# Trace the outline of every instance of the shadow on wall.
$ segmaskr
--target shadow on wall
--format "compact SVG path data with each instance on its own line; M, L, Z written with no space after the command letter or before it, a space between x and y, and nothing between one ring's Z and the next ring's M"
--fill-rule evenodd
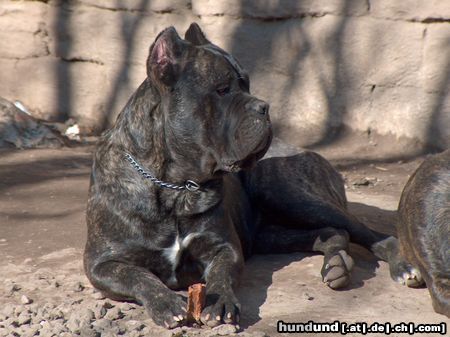
M133 55L135 51L135 45L133 37L134 37L144 17L143 15L137 15L132 17L123 13L121 24L121 33L122 43L124 46L125 53L121 63L120 70L115 78L111 93L108 97L106 104L106 112L111 111L117 106L117 99L122 86L125 86L129 84L128 69ZM103 116L103 120L101 124L102 131L115 122L111 119L113 115L107 113ZM143 12L149 4L149 0L140 0L138 12L139 11ZM117 0L116 2L119 4L123 1Z
M59 112L58 121L66 121L72 114L72 83L70 73L70 67L67 62L69 58L71 49L71 20L72 10L70 7L69 3L62 1L58 7L57 5L55 24L53 28L55 32L56 40L55 42L56 56L61 58L62 62L59 62L56 71L56 81L58 90L57 99L57 111Z
M444 144L446 143L450 148L450 140L444 138L448 137L442 133L442 121L450 112L446 107L445 103L450 91L450 36L443 42L447 49L447 55L445 67L442 70L442 75L438 87L441 88L437 91L436 98L432 105L432 111L427 130L426 140L427 138L427 147L432 149L436 148L436 140Z
M347 110L347 95L350 89L350 79L347 68L348 64L344 58L342 41L347 33L346 28L349 14L352 7L357 0L347 0L342 3L341 15L331 34L326 37L326 53L331 63L322 64L320 59L315 59L315 52L313 46L316 42L304 31L304 21L315 17L314 13L306 14L291 18L275 17L265 21L266 26L276 25L276 29L264 29L264 39L258 41L261 45L257 48L270 52L252 53L252 61L244 64L251 77L260 70L261 64L269 63L273 53L277 51L276 44L279 39L289 38L291 51L294 55L283 68L285 73L290 75L279 90L281 102L289 101L289 97L299 94L295 92L302 80L302 73L299 69L310 66L311 62L303 65L307 57L313 60L313 73L317 78L326 103L325 109L326 113L322 133L319 138L307 146L312 147L326 145L339 138L342 128L344 116ZM246 47L241 45L241 35L247 35L246 21L242 20L240 25L235 29L232 45L231 53L245 60ZM246 17L245 7L258 7L257 12L263 12L267 4L263 1L255 3L251 0L241 0L241 17ZM282 8L284 0L278 0L277 7ZM331 69L329 76L323 69ZM298 7L303 6L299 0ZM280 26L280 21L285 22ZM270 6L274 6L272 1Z
M313 135L308 147L312 148L334 143L342 137L345 115L355 107L355 90L362 83L356 83L351 54L346 48L349 39L355 39L355 34L348 22L355 17L354 8L362 5L360 0L346 0L341 2L341 8L337 9L338 15L332 15L333 19L323 35L311 34L310 28L318 19L318 14L308 10L277 16L275 13L286 13L283 7L288 3L284 0L264 1L241 0L239 18L231 38L229 51L237 57L249 71L254 83L261 85L265 73L278 76L276 90L270 100L279 102L277 108L272 111L274 125L280 129L288 129L291 124L283 114L283 102L296 102L302 103L309 98L311 104L321 104L320 113L320 131L310 130ZM152 0L140 0L138 7L130 15L130 11L120 11L120 42L124 51L120 61L120 68L112 77L112 83L108 83L109 91L103 102L105 108L98 126L100 131L111 125L122 103L120 97L130 86L129 69L137 49L135 36L142 24ZM74 93L74 86L70 71L71 40L77 29L71 21L74 3L61 1L55 22L57 56L62 58L56 70L58 89L58 103L59 119L63 121L76 114L73 107ZM439 94L435 94L428 126L426 145L430 147L435 146L437 137L444 138L441 121L446 109L445 101L450 85L450 77L445 75L450 69L449 65L441 77ZM268 6L274 10L274 17L265 17L249 16L246 8L252 8L258 13L267 13ZM367 53L365 67L377 66L377 55ZM299 0L298 2L289 2L290 6L307 7L312 1ZM315 102L308 90L315 90L323 98L321 102ZM371 32L370 43L374 43L381 38L379 32ZM309 118L306 114L296 117L296 127ZM299 113L291 103L290 108L285 114L295 115ZM126 7L124 0L116 0L114 6L118 8ZM312 77L316 84L315 88L308 87ZM288 51L280 50L279 46L289 46ZM315 110L308 107L301 111ZM356 98L362 102L364 97Z
M57 107L59 112L58 121L65 121L69 118L75 115L73 100L74 98L71 71L71 62L82 61L73 58L71 55L73 34L76 34L77 27L73 26L71 19L74 14L74 7L78 4L70 2L62 1L57 7L55 24L54 28L56 39L56 56L62 60L57 67L55 76L58 90L57 99ZM120 42L124 51L119 70L113 77L113 82L110 86L111 90L107 95L104 101L105 108L97 131L103 131L114 122L110 119L116 116L118 112L112 113L108 113L118 108L117 101L120 96L121 91L130 84L129 73L130 64L137 47L133 38L138 30L141 23L145 17L144 12L149 6L151 0L140 0L139 5L133 9L132 14L125 10L121 11L121 16L120 29L121 35ZM125 0L116 0L112 7L121 8L126 8ZM86 41L86 43L95 43L92 41Z
M308 98L308 90L314 91L318 89L302 85L317 82L321 94L315 97L323 97L324 107L320 109L324 115L319 136L317 127L310 136L308 128L303 131L308 139L315 139L307 144L307 148L316 148L336 142L345 136L344 120L349 112L355 113L355 106L363 103L372 106L373 94L378 83L368 81L364 84L359 75L370 72L379 67L385 67L376 52L384 52L384 62L389 61L389 48L401 48L385 43L394 41L389 38L389 27L382 31L376 30L362 32L364 41L369 47L364 55L364 64L359 65L362 69L355 71L354 62L362 61L353 58L355 50L365 45L358 43L358 31L354 30L356 21L363 16L370 20L370 3L366 4L365 14L355 14L355 8L361 8L361 0L343 0L340 8L334 10L339 15L330 15L314 12L310 1L301 0L295 3L299 11L290 13L282 9L288 2L283 0L255 2L251 0L240 0L239 24L235 28L230 51L240 59L252 78L263 78L270 81L269 77L261 76L261 72L278 72L285 78L282 82L277 80L273 83L283 83L279 86L274 86L265 93L277 90L278 111L271 111L275 115L274 126L289 132L290 124L288 119L283 116L284 102L288 102L293 97ZM440 73L439 84L430 106L430 110L426 110L429 126L424 138L425 150L442 150L446 143L450 144L442 128L444 115L449 113L446 101L450 87L450 65L450 54L447 54L447 68ZM327 21L324 16L333 17L332 30L325 30L326 36L311 34L313 21ZM249 10L255 13L268 13L268 7L273 9L273 16L259 17L249 15ZM421 86L429 100L431 96L422 82ZM396 84L384 83L379 86L385 89ZM307 111L304 101L296 100L304 106L298 110ZM418 109L422 105L421 98L416 96ZM376 108L370 108L372 115L378 115ZM356 92L361 92L361 86L365 86L362 94L358 98ZM389 111L380 111L383 116L389 116ZM281 50L280 45L289 48L289 52ZM393 121L392 129L395 129L397 121ZM308 121L308 115L299 117ZM385 52L376 49L384 46ZM403 101L407 101L407 97L399 97ZM408 118L407 113L399 118ZM290 115L299 111L288 111ZM248 50L260 50L253 53ZM296 127L302 123L297 121ZM281 53L286 58L279 57ZM313 76L316 81L310 81ZM450 46L450 41L445 42Z

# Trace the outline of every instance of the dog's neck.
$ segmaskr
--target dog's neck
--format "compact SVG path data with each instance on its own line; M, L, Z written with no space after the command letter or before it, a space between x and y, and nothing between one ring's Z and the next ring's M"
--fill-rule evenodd
M127 105L119 116L115 128L111 130L110 141L118 145L117 150L123 153L129 153L154 176L160 180L173 184L183 185L188 179L198 183L203 186L217 186L217 182L221 181L223 177L205 174L200 168L199 162L200 154L191 158L181 158L173 149L169 149L170 135L166 134L164 127L166 122L162 107L163 103L157 90L146 80L141 85L131 98Z

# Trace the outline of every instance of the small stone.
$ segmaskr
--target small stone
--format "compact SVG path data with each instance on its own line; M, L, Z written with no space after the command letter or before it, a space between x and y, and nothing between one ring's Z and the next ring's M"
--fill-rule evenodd
M134 309L134 307L133 307L128 303L121 303L119 306L122 311L128 311Z
M23 305L19 305L15 307L14 312L15 316L18 317L24 310L25 312L26 307Z
M74 286L73 287L73 291L76 292L80 292L84 290L85 289L84 285L80 282L76 282Z
M84 337L100 337L101 335L101 333L87 326L83 326L80 330L80 335Z
M310 301L314 300L314 297L307 293L304 293L304 297L308 300Z
M129 330L133 330L140 331L145 327L145 323L144 325L141 321L133 320L129 320L125 323Z
M84 299L80 298L78 299L77 299L71 302L71 305L75 305L80 304L84 301L82 300Z
M92 323L92 325L95 329L97 331L101 331L99 332L106 331L107 331L111 329L112 325L111 321L104 319L98 319Z
M51 328L45 327L46 328L41 328L39 331L39 336L54 336L53 331Z
M138 337L142 336L140 332L135 330L132 331L127 333L127 337Z
M96 290L94 288L90 287L86 287L85 290L86 293L88 294L92 294L96 293Z
M151 330L147 325L141 332L144 336L145 336L149 335L152 331Z
M253 332L252 332L250 336L253 337L268 337L270 336L265 333L266 332L259 331L255 331ZM240 334L237 335L240 336Z
M57 336L59 336L62 331L66 329L64 324L63 321L54 321L56 322L52 322L52 332Z
M35 328L40 329L42 327L40 323L34 323L30 325L30 328Z
M39 332L39 330L35 330L37 331L26 329L28 330L26 330L22 333L21 337L31 337L38 336Z
M73 335L71 333L67 332L63 332L57 337L72 337Z
M7 318L12 317L14 315L14 311L15 307L13 305L9 304L5 304L3 308L2 312L6 319Z
M31 318L30 314L26 313L27 312L22 312L17 319L18 326L26 325L31 323Z
M96 319L100 319L104 317L107 312L107 309L102 305L96 305L94 309L94 314Z
M95 319L95 315L93 311L90 309L85 309L79 313L79 318L82 324L88 324Z
M19 284L13 283L8 285L7 285L5 291L7 296L10 297L14 295L14 293L22 289L22 288Z
M63 319L64 317L64 313L59 309L55 308L55 309L48 313L48 318L51 320Z
M42 328L51 329L51 324L50 322L46 320L42 320L39 324L41 327Z
M101 332L101 336L104 337L116 337L116 334L110 331L103 331L105 332Z
M183 337L185 334L185 330L183 328L179 327L177 328L176 328L172 330L171 329L172 335L172 337Z
M33 300L29 298L25 295L22 295L21 298L21 303L24 304L30 304L34 301Z
M238 331L238 327L236 325L228 324L222 324L224 325L220 325L212 329L212 332L220 336L225 336L227 335L236 333Z
M101 292L95 291L97 292L94 292L92 296L93 296L94 299L98 300L102 300L106 298Z
M353 182L354 187L355 186L372 186L376 184L378 182L377 178L371 177L365 177L360 179Z
M115 307L108 310L104 317L105 319L114 320L120 319L124 317L124 315L118 307Z
M80 332L81 327L80 326L81 324L80 320L72 316L71 316L69 320L66 322L66 326L69 330L71 332L77 334L81 333Z
M109 301L105 301L103 305L106 309L110 309L114 307L116 306L114 305L110 302Z

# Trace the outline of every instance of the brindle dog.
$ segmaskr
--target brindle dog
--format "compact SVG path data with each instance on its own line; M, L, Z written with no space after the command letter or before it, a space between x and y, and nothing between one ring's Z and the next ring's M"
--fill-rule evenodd
M399 207L399 217L398 230L401 252L407 261L418 267L431 295L434 310L450 318L450 149L423 162L409 180L403 191ZM418 286L421 282L414 282L409 286ZM419 274L417 280L422 280Z
M170 289L182 289L195 282L206 282L207 302L202 314L202 321L209 326L238 322L240 306L234 292L246 258L255 253L286 253L300 251L311 251L324 253L322 278L331 288L339 288L348 284L353 261L347 253L349 239L371 249L377 257L388 261L393 278L400 279L414 277L411 267L399 257L397 240L369 229L347 212L344 185L341 177L324 158L312 152L304 152L293 157L268 159L256 163L268 149L272 135L267 103L251 95L248 75L233 57L207 40L198 25L192 24L182 40L173 27L160 33L151 47L147 63L147 77L130 99L119 116L114 127L102 136L94 156L87 212L88 236L84 258L86 273L93 285L111 298L121 300L135 300L143 305L156 323L172 328L186 323L186 301Z

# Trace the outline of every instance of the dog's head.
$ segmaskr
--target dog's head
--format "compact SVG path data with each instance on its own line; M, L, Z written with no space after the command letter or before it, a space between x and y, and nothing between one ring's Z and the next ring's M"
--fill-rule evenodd
M266 153L272 136L267 103L251 95L248 75L235 58L207 40L198 25L193 23L186 32L185 39L181 39L173 27L167 28L159 34L151 47L147 63L147 77L160 93L162 104L166 113L164 122L167 142L171 152L177 155L197 160L202 172L213 174L223 171L236 171L242 168L250 167Z

